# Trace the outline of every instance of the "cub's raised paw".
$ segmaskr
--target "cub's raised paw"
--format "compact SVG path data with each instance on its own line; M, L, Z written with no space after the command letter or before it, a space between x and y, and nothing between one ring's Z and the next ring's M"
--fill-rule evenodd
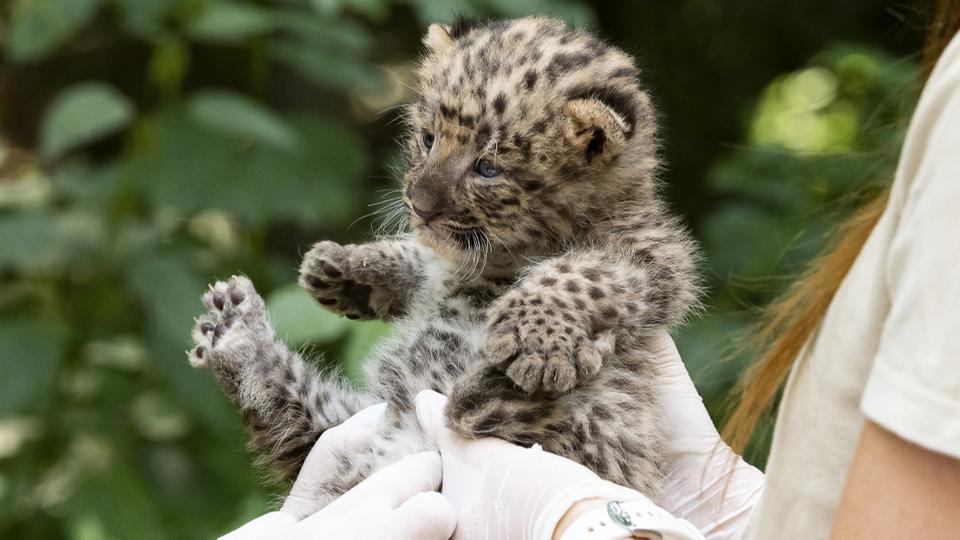
M203 295L202 300L207 312L197 318L191 335L196 346L187 353L191 366L212 368L219 378L229 372L236 372L242 364L254 358L262 343L271 343L275 336L269 324L266 306L248 278L241 276L234 276L225 282L217 282L209 286L209 290Z
M304 257L300 269L300 285L323 306L350 319L368 319L397 316L402 313L402 297L409 292L402 285L404 278L404 255L378 243L341 246L333 241L322 241L315 244Z
M351 319L371 318L375 314L370 302L372 286L356 282L350 259L357 246L343 246L331 241L322 241L315 244L304 257L300 270L300 284L322 305Z
M498 302L491 316L485 352L487 361L503 370L510 379L528 393L543 391L550 393L564 393L570 391L579 382L595 374L613 352L614 338L612 333L593 334L589 318L583 313L567 308L560 302L534 295L509 293Z

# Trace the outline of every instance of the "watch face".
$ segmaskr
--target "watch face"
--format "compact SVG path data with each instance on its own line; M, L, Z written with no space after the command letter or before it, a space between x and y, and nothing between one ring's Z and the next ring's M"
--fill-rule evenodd
M618 524L627 529L633 530L634 525L628 513L621 505L620 501L612 501L607 504L608 514L614 523Z
M612 501L607 503L607 511L612 522L619 525L630 532L633 537L640 540L662 540L662 536L659 532L641 529L637 528L629 514L619 501Z

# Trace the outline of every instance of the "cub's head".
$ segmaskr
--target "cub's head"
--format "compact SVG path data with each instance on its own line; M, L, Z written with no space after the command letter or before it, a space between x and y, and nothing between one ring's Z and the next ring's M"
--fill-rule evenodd
M475 24L431 25L424 39L428 50L419 70L419 98L408 107L409 131L405 145L409 168L404 177L404 199L415 235L451 258L476 250L504 251L515 255L540 253L580 235L589 234L591 223L602 220L614 204L652 192L652 174L656 164L655 122L649 98L638 82L638 70L629 56L585 32L548 18L528 18Z

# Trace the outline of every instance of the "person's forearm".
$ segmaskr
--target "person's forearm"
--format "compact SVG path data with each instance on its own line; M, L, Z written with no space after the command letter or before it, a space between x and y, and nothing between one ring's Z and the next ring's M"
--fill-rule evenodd
M888 537L941 538L956 537L960 522L956 509L960 507L960 460L930 451L899 437L868 419L865 425L849 472L841 502L838 508L833 526L832 538L845 539Z

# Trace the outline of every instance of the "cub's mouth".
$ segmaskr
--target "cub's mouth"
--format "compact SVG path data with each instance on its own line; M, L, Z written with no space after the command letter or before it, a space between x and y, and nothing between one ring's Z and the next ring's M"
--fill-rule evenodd
M472 251L482 251L486 249L488 242L482 229L478 227L465 227L448 222L433 221L429 223L415 217L412 220L413 232L417 239L443 255L450 256Z

